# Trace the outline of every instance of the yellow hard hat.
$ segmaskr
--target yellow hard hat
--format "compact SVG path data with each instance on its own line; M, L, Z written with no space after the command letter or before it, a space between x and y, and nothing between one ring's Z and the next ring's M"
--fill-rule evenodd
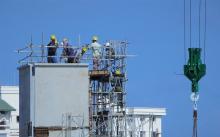
M121 73L119 69L117 69L115 73L115 74L120 75Z
M92 39L94 41L98 41L98 37L97 36L93 36Z
M84 52L86 52L88 50L87 47L83 47L82 50Z
M52 40L56 40L56 36L55 35L51 35L50 38Z

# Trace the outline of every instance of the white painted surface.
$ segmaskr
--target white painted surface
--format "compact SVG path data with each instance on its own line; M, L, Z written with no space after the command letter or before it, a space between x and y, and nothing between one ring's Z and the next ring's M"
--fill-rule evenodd
M0 86L0 88L1 98L5 101L11 106L17 110L15 111L13 111L7 114L10 114L7 116L9 120L9 127L6 132L7 132L7 136L5 137L18 137L19 135L19 121L17 121L17 117L19 116L19 90L18 86ZM5 133L0 132L0 137L6 135L4 135Z
M127 115L127 137L162 137L162 116L165 116L166 114L166 109L164 108L141 108L136 107L132 108L128 108L126 109Z
M20 101L20 106L22 113L20 113L21 120L23 120L20 125L20 131L21 137L27 137L27 122L32 122L32 127L49 127L56 126L61 127L63 123L62 119L64 114L71 113L71 116L80 116L84 118L83 122L83 126L88 127L89 125L89 100L88 96L89 84L88 65L84 64L57 64L38 63L34 64L30 64L19 68L20 75L20 79L19 83L21 92Z
M137 137L157 137L157 136L153 136L153 132L158 133L158 136L159 137L163 136L162 135L162 117L166 115L166 109L162 108L141 108L136 107L132 108L128 108L126 109L127 115L127 137L131 137L131 135ZM9 124L10 128L3 131L0 131L0 137L18 137L18 123L16 117L18 116L19 112L18 102L19 100L19 90L18 86L1 86L0 89L1 96L5 101L16 109L16 111L14 111L10 114L9 112L5 118L11 121L7 124ZM50 132L50 137L52 137L61 133L64 137L66 133L58 131L56 132ZM80 134L81 136L82 132L83 131L80 131L76 132L71 132L72 135ZM87 131L84 131L84 134L87 135ZM154 116L154 121L153 119ZM75 121L77 120L72 120Z

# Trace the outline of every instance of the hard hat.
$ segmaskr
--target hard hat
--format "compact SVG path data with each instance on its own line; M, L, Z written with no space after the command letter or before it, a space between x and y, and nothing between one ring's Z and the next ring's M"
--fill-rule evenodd
M50 38L52 40L56 40L56 36L55 35L51 35Z
M68 41L67 37L66 39L65 37L63 40L64 43L67 43Z
M108 41L105 45L107 46L105 47L109 47L110 45L110 43Z
M119 69L117 69L115 73L115 74L120 75L121 73Z
M87 47L83 47L82 50L84 52L85 52L89 49Z
M98 41L98 37L97 36L93 36L92 39L94 41Z

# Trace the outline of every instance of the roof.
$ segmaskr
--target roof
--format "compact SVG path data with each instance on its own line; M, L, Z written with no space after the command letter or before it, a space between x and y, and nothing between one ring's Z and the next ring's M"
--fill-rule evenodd
M161 116L165 116L166 114L166 109L164 108L153 108L139 107L128 107L126 110L128 115L152 115Z
M15 94L19 94L19 86L1 86L0 84L0 94ZM0 95L0 96L1 96L2 95Z
M5 112L10 111L15 111L16 109L11 106L5 101L0 98L0 111L7 111Z
M26 68L29 68L30 66L41 67L88 67L88 64L86 63L29 63L25 64L22 64L22 65L18 67L18 70Z

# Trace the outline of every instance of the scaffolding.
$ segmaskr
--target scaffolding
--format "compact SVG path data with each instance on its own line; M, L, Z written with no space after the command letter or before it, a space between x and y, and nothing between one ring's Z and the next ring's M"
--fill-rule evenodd
M90 126L92 131L92 136L97 137L102 136L121 137L126 136L126 116L125 112L126 100L125 102L126 91L125 84L127 80L126 75L126 69L127 45L128 43L124 41L109 41L109 46L103 48L101 66L96 70L90 70L90 105L91 103L90 110Z
M153 114L149 116L143 116L140 118L144 119L139 122L135 122L138 118L126 111L126 97L127 67L127 57L131 57L135 55L128 55L127 52L128 42L124 41L108 40L105 44L101 46L101 53L99 59L93 57L92 50L88 48L87 52L83 54L75 54L72 56L68 56L61 54L65 47L59 44L57 47L57 54L54 56L47 56L48 47L49 48L54 46L47 46L43 44L39 45L35 45L31 42L29 45L24 48L17 50L16 52L22 55L25 54L18 62L22 65L28 63L47 63L48 57L54 57L58 59L57 63L66 63L63 59L70 57L75 59L74 63L85 63L89 64L89 86L88 90L89 94L89 119L84 119L84 116L81 115L77 116L70 113L66 113L61 116L62 127L51 127L47 128L43 127L37 128L35 130L40 136L45 135L45 137L49 137L49 131L58 131L61 133L59 135L63 137L70 137L74 136L87 137L112 137L145 136L147 131L149 136L150 137L154 136L156 137L160 135L155 136L153 130ZM71 48L75 51L80 53L84 47L89 47L89 44L82 45L74 46L71 45L67 48ZM89 120L89 125L85 126L84 120ZM143 131L144 125L146 128L146 123L150 129ZM97 68L94 68L94 63L95 58L97 64L98 62Z
M126 61L127 57L133 55L127 55L127 50L128 42L124 41L108 40L101 48L101 54L98 60L98 68L94 69L92 61L94 61L94 57L92 55L92 51L88 50L86 54L76 54L70 57L78 60L77 63L88 63L89 65L90 84L89 91L89 98L90 102L89 113L89 131L88 135L84 135L82 136L99 137L103 137L107 136L116 137L122 137L127 136L126 125L126 85L125 87L127 79L126 74ZM17 62L21 64L32 63L46 63L48 58L49 57L54 57L58 59L58 63L64 63L63 58L67 58L67 56L60 55L52 56L48 56L46 51L52 46L46 46L43 44L39 45L35 45L31 42L29 45L24 48L17 50L17 53L21 54L25 54L25 56ZM69 115L64 115L62 119L63 123L63 130L64 128L63 136L67 137L71 136L71 121L73 121L73 117ZM80 46L71 46L67 47L70 48L77 52L82 51L83 46L84 47L89 45L87 44ZM64 47L58 44L57 48L59 53ZM74 117L76 122L77 117Z
M72 137L72 132L78 130L80 131L74 133L76 134L73 135L77 135L79 137L85 137L86 131L85 133L85 129L87 129L90 127L85 127L84 122L84 116L80 116L80 115L77 116L70 113L66 113L62 115L62 137Z

